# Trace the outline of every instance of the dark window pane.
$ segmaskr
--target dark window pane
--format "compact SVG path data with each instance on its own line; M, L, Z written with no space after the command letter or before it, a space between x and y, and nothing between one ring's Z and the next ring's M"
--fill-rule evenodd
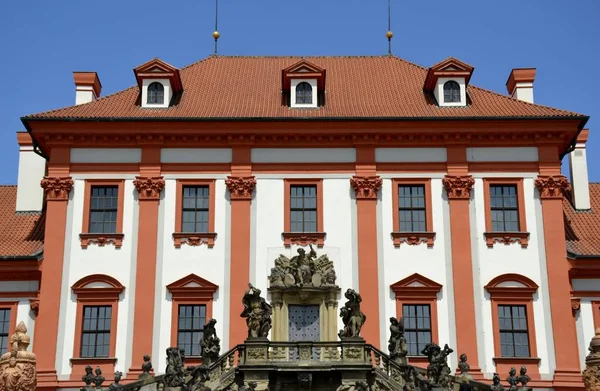
M427 231L426 223L425 190L423 185L400 185L398 189L399 197L398 202L399 208L398 212L400 232L404 232Z
M164 88L162 84L157 82L153 82L148 86L147 97L147 103L152 104L164 104Z
M83 313L82 339L81 342L81 357L108 357L109 353L111 325L112 306L84 306Z
M313 102L312 91L312 87L309 83L305 82L300 82L296 87L296 104L312 104Z
M209 210L209 186L184 186L183 189L182 216L182 232L208 232Z
M118 186L92 186L92 194L90 202L90 212L89 225L88 229L90 233L116 233L116 227L118 207Z
M317 188L313 185L306 186L290 186L290 228L292 232L317 232Z
M421 355L421 352L427 343L431 343L431 330L430 305L412 305L405 304L403 307L403 314L405 330L405 334L407 342L407 347L410 355Z
M454 81L449 81L444 84L443 90L444 88L444 102L448 103L455 102L459 102L461 101L460 92L460 87L458 83Z
M183 349L187 355L196 356L200 355L199 345L203 330L203 328L206 323L206 307L203 305L180 305L179 308L178 331L178 347Z
M6 353L8 350L8 344L10 336L9 335L10 320L11 314L11 309L5 308L4 309L0 308L0 355Z
M526 307L521 305L511 306L501 304L498 308L500 334L501 354L506 357L530 357L529 347Z
M518 218L519 214L518 210L517 189L515 185L490 185L490 203L492 224L491 231L520 231L519 222Z

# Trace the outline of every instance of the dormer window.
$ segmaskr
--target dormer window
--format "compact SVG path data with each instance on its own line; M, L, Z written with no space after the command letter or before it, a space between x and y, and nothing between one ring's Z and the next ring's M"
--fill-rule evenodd
M440 107L462 107L467 106L468 102L467 97L467 87L474 69L473 67L457 59L451 57L429 68L424 85L424 90L433 96Z
M139 88L140 96L139 101L142 108L168 108L172 102L177 102L178 95L182 93L183 89L179 69L176 68L158 59L154 59L134 69Z
M164 104L164 88L162 84L158 82L153 82L148 86L147 99L147 104Z
M300 82L296 87L296 104L313 104L312 90L312 86L307 82Z
M460 86L455 80L451 80L444 83L444 102L446 103L457 102L461 102L461 97Z

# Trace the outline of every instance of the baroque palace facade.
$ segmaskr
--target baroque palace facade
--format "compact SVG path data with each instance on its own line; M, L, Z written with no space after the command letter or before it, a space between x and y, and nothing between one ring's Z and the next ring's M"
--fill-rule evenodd
M76 106L22 117L27 132L16 133L20 149L18 186L1 187L0 344L3 353L18 321L26 323L38 361L38 389L78 388L86 365L125 372L124 382L138 378L144 354L152 355L155 368L165 368L164 350L171 346L183 347L189 362L199 362L198 344L205 322L214 317L224 352L247 337L240 301L250 282L262 291L274 310L271 341L335 340L342 325L337 313L344 298L339 289L282 295L276 288L302 278L302 260L326 257L323 275L303 281L307 287L325 286L333 280L342 292L351 287L360 293L367 320L361 333L368 343L386 350L390 317L403 317L411 365L426 366L422 348L430 341L455 347L449 365L456 369L459 355L466 352L474 379L488 382L494 372L506 374L510 367L527 366L533 388L583 388L581 374L588 343L600 321L600 185L587 183L585 115L533 104L534 69L513 69L507 81L508 96L470 85L473 67L451 57L427 69L393 56L353 57L243 57L211 56L180 70L156 58L134 69L136 85L103 98L97 73L75 72ZM561 175L561 160L569 158L571 180Z

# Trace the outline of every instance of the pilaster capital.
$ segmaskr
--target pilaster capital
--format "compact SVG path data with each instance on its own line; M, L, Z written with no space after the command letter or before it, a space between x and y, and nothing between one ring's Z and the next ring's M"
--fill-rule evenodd
M147 177L137 176L133 183L137 190L139 195L139 200L157 200L160 198L160 194L165 185L164 179L162 176L152 177Z
M71 191L74 183L71 177L44 177L40 184L45 192L47 201L68 201L70 191Z
M239 177L235 176L228 176L225 183L230 193L230 200L250 200L252 197L252 193L254 189L256 184L256 180L254 176Z
M382 181L381 177L377 176L354 176L350 179L350 183L356 194L356 199L377 199L377 194L382 185Z
M447 175L442 179L442 183L447 193L448 199L469 199L470 197L472 188L475 182L471 175L456 176L452 175Z
M564 175L539 175L534 183L539 192L541 199L562 199L565 192L570 190L571 186L567 179Z

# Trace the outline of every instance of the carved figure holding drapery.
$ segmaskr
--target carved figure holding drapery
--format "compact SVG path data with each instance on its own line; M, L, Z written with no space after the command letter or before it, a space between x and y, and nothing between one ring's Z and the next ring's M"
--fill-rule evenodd
M208 323L205 326L203 332L203 337L200 343L201 354L203 361L203 365L209 366L219 357L220 349L220 340L217 336L215 326L217 322L215 319L210 319Z
M166 349L167 361L167 365L164 377L165 384L169 387L180 387L184 385L185 381L185 368L184 364L185 358L183 350L176 347L170 347Z
M267 338L271 325L272 307L261 296L261 290L256 288L249 284L249 289L244 295L242 301L244 309L240 316L246 318L246 322L248 329L248 338Z
M274 261L274 266L269 277L270 287L331 287L335 286L336 276L333 263L326 254L317 257L316 252L310 244L310 250L308 253L302 248L297 249L298 255L291 258L281 255Z
M399 320L394 317L390 317L390 335L389 342L388 346L390 359L397 361L402 361L408 354L405 336L404 335L404 323L402 318Z
M447 360L448 355L452 353L453 349L449 348L446 343L443 349L435 343L428 343L422 351L420 352L428 357L429 364L427 368L427 377L432 384L445 388L449 387L450 383L450 375L451 371L448 365Z
M340 316L344 324L344 329L340 330L339 335L340 339L353 338L360 338L360 331L366 320L365 313L361 312L360 305L362 299L359 293L352 289L348 289L344 295L348 301L344 305L340 310Z

